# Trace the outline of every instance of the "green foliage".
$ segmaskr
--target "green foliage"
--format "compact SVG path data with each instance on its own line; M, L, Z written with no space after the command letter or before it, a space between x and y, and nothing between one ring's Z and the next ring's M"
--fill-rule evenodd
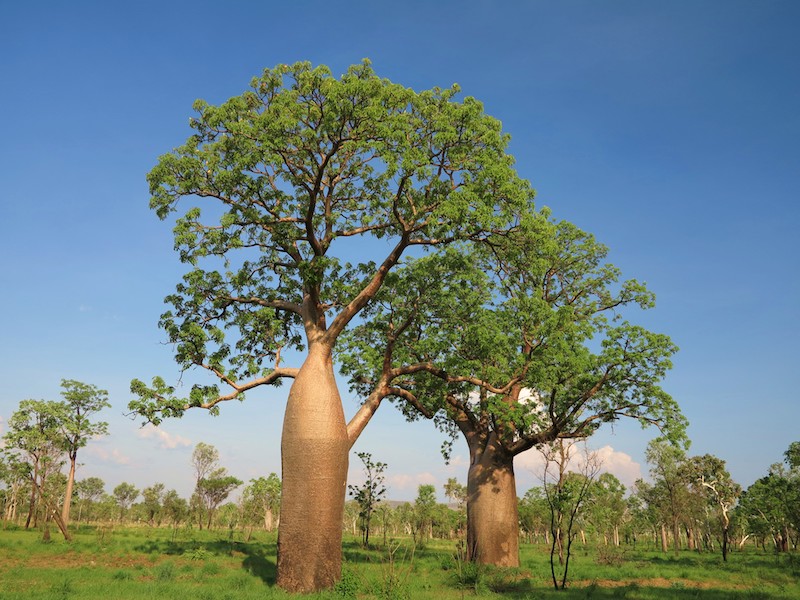
M772 465L768 474L755 482L742 494L737 512L738 517L745 520L748 530L763 538L768 537L772 538L776 551L788 550L791 538L797 539L800 528L800 467L797 463L796 456L800 443L792 442L784 455L786 467L780 464Z
M131 410L152 422L182 414L187 408L201 406L216 412L219 401L239 397L256 385L277 384L286 373L279 364L283 350L302 350L320 335L331 345L351 319L368 303L407 248L444 245L460 240L480 241L495 231L507 230L533 197L528 184L516 177L499 121L484 114L482 105L471 97L456 101L457 87L416 92L378 77L366 60L335 79L327 67L300 63L268 69L251 81L251 89L216 107L198 99L191 125L194 133L184 144L162 157L148 175L152 208L161 220L175 215L175 248L189 269L167 301L172 307L160 319L181 368L201 367L234 392L223 397L219 385L195 385L185 399L158 377L149 386L138 379L131 382ZM357 240L359 248L370 247L370 239L382 240L373 247L389 250L382 262L341 260ZM180 213L179 206L186 199L192 203Z
M333 591L337 596L348 599L353 599L357 598L362 586L358 576L354 569L347 565L345 565L342 572L342 577L336 584Z
M108 400L108 392L93 385L73 380L61 380L63 402L61 403L60 426L66 452L72 457L76 454L78 449L84 447L91 438L107 435L109 425L105 422L93 422L89 420L93 414L111 406Z
M113 489L113 495L116 502L119 507L120 515L124 515L138 496L139 496L140 492L133 484L126 482L122 482Z
M572 224L552 221L547 210L523 215L517 229L490 237L484 246L450 246L407 261L385 283L375 302L365 309L365 322L344 334L342 368L355 392L363 395L380 382L389 379L389 395L401 401L401 408L409 418L428 417L450 436L465 427L481 429L481 436L496 435L505 453L513 455L560 437L587 437L604 423L627 417L658 428L676 443L685 439L686 422L674 400L659 386L677 349L667 337L620 319L626 306L653 307L653 294L635 280L619 282L620 270L606 262L607 249Z
M363 537L363 546L369 546L370 525L373 514L381 501L386 496L385 478L383 474L388 465L381 462L373 462L371 453L360 452L356 454L361 460L364 466L365 482L360 486L348 485L349 491L359 506L359 519Z
M242 492L242 511L246 521L254 524L261 521L266 529L271 530L273 525L273 520L280 510L281 484L280 478L273 472L266 478L262 477L251 479L251 483Z

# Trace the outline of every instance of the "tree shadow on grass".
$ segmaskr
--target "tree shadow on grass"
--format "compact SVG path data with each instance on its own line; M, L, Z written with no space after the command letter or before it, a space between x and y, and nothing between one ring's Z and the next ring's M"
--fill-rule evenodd
M275 542L244 542L224 539L199 541L195 540L178 541L166 540L149 540L135 547L136 551L148 554L159 554L169 556L180 556L195 560L201 560L209 556L242 556L242 568L250 574L260 579L265 583L271 586L275 584L277 575L276 558L277 549Z
M244 552L245 556L242 562L242 567L252 575L259 578L266 584L270 586L274 586L276 581L277 571L275 556L275 552L267 552L262 545L248 547Z
M503 598L525 600L532 598L544 600L566 600L589 599L599 600L628 598L632 600L644 599L653 600L785 600L786 596L777 592L773 593L762 590L728 590L685 587L679 585L667 587L654 587L633 583L625 585L606 586L597 584L592 584L585 586L573 586L566 589L557 591L550 587L542 587L541 583L528 580L504 586L500 589L494 589L490 583L487 587L492 591L502 594Z

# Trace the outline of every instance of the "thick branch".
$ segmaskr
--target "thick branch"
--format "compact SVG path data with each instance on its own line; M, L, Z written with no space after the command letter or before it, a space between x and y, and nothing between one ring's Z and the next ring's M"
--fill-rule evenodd
M347 425L347 432L350 448L354 445L358 438L377 410L388 391L382 386L374 390L352 418Z
M377 270L371 280L351 302L346 305L333 321L325 334L328 342L332 345L339 335L358 312L373 298L380 288L389 272L397 263L408 244L408 237L404 234Z
M302 315L302 308L299 304L292 303L279 299L267 300L256 297L243 297L229 296L225 298L229 303L252 304L262 306L262 307L273 308Z

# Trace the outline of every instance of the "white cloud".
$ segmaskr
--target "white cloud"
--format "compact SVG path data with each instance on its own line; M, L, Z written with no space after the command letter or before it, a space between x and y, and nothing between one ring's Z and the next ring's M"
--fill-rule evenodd
M626 487L630 488L634 485L635 481L643 476L640 464L634 461L631 456L623 452L615 451L611 446L607 445L597 450L601 462L601 471L610 473L616 476Z
M419 485L428 484L436 485L437 481L435 476L429 472L424 472L415 474L400 474L387 477L387 481L393 492L409 491L416 492Z
M109 462L120 465L127 465L131 463L131 459L115 448L110 451L96 444L94 444L87 447L86 452L88 454L103 462Z
M600 463L600 472L607 472L613 474L629 489L633 486L636 480L642 477L641 465L633 460L631 456L623 452L614 450L609 444L599 449L589 451L596 453ZM544 464L544 459L541 453L535 450L531 450L515 457L515 469L518 473L522 471L527 471L538 478L542 475ZM572 471L578 471L585 461L585 457L579 450L574 457Z
M147 424L137 430L136 435L143 439L155 438L158 442L161 449L174 449L180 447L186 447L191 445L191 440L176 434L171 434L151 424Z

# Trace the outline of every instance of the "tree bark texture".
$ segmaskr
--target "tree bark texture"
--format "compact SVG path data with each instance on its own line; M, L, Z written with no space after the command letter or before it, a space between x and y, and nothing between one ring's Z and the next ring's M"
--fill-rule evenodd
M76 466L76 455L70 454L70 466L67 481L63 505L61 514L61 518L65 525L69 525L71 506L71 501L74 485Z
M506 453L493 439L483 448L470 448L471 462L468 473L467 492L467 543L468 559L477 563L508 567L519 567L519 556L518 505L512 455ZM467 439L472 446L476 443Z
M290 389L284 420L282 438L282 493L278 540L277 585L287 591L307 593L331 588L341 576L342 552L342 524L348 466L349 444L342 406L335 380L330 348L312 346Z

